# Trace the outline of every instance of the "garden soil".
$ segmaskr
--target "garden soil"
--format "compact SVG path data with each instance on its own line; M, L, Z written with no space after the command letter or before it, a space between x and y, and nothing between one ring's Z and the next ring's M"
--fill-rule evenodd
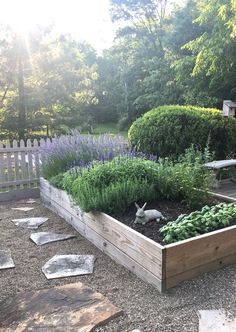
M198 332L198 310L224 309L229 313L236 316L236 264L211 273L207 273L190 281L183 282L178 286L161 294L152 286L144 282L123 267L117 264L81 236L69 225L62 219L41 205L39 200L33 205L35 209L26 213L12 210L12 207L23 206L14 202L0 205L0 249L10 249L16 268L0 271L0 302L22 292L47 288L74 282L81 282L106 296L112 303L124 311L123 315L96 329L95 331L124 332L130 332L135 329L142 331L159 332ZM50 280L46 279L41 270L42 266L52 257L57 254L93 254L96 258L94 273L90 275ZM46 217L50 219L43 225L38 230L60 233L76 234L78 238L44 245L38 248L29 238L31 230L16 227L10 220L14 218L22 218L26 216L35 217Z
M162 201L156 202L149 203L144 210L155 209L162 213L166 220L162 220L158 223L156 220L152 220L147 223L143 225L139 223L134 223L136 211L137 210L134 204L125 213L118 215L114 215L115 218L138 232L155 241L163 245L166 245L163 241L163 236L159 229L163 226L170 221L174 221L179 215L184 214L188 214L193 211L186 206L186 204L172 201Z

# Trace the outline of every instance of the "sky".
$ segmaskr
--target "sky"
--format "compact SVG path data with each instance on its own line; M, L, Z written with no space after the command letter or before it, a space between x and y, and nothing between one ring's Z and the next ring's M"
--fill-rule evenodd
M103 49L109 48L112 45L115 34L115 27L111 22L109 10L109 0L0 0L0 23L7 23L11 25L19 32L26 35L28 30L32 29L35 24L44 25L53 24L56 33L69 33L77 40L86 40L101 54ZM175 0L176 3L182 4L185 0Z
M54 24L54 30L59 33L70 33L75 39L82 40L87 40L100 54L102 50L111 46L114 38L114 28L111 22L109 12L109 0L0 0L0 23L8 23L23 34L25 34L36 24L45 25L50 24Z

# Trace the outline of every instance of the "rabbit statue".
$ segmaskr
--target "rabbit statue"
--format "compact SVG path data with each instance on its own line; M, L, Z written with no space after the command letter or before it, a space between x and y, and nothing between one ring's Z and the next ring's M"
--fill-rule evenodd
M166 219L162 214L162 213L158 211L153 209L154 210L148 210L144 211L144 209L147 203L145 203L141 209L139 206L135 201L135 205L137 209L136 215L136 219L135 219L134 223L139 223L143 224L143 225L152 220L157 220L155 221L160 222L161 219L166 220Z

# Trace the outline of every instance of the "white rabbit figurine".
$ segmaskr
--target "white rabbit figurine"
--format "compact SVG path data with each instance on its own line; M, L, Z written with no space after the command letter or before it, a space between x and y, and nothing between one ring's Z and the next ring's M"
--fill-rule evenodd
M147 203L144 204L142 208L140 208L138 204L135 201L135 205L137 209L136 215L136 219L135 219L134 223L139 223L143 224L143 225L152 220L157 220L155 221L160 222L161 219L165 220L166 219L162 214L162 213L158 211L153 209L154 210L148 210L144 211L144 209Z

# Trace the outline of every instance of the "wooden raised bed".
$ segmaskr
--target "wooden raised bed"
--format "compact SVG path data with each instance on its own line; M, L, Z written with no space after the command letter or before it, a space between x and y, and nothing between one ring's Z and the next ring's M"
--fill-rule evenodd
M182 281L190 279L199 275L205 272L211 271L236 262L236 226L233 226L172 244L163 246L146 237L118 221L105 213L83 213L78 206L73 206L67 193L52 186L44 179L40 179L40 189L42 202L50 209L62 217L68 222L82 235L117 262L126 267L142 279L154 285L161 292L178 284Z

